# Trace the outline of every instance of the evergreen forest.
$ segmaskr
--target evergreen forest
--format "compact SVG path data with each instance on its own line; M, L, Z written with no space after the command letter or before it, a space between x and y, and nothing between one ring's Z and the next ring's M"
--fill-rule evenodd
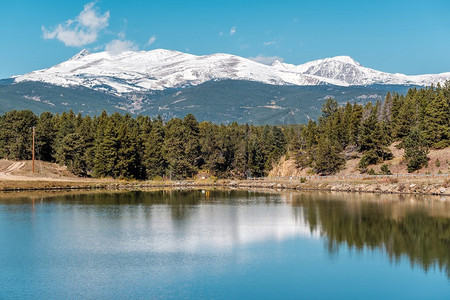
M324 103L320 117L305 124L277 126L258 126L234 123L226 125L209 122L199 122L190 113L182 119L174 118L169 120L116 113L109 115L105 112L95 117L67 112L56 114L45 112L38 116L29 110L12 110L0 116L0 158L15 160L31 160L32 128L36 129L36 159L65 165L74 174L81 176L133 179L156 179L163 178L180 179L193 178L200 172L207 172L219 178L241 178L266 176L283 155L295 159L297 166L301 168L310 167L316 174L325 175L337 173L344 165L347 151L356 151L360 153L359 170L364 173L370 171L369 166L393 158L388 146L397 140L404 149L409 173L427 165L427 154L430 149L438 149L450 146L450 81L444 84L421 89L411 88L406 95L388 93L383 101L365 104L349 103L342 105L330 98Z

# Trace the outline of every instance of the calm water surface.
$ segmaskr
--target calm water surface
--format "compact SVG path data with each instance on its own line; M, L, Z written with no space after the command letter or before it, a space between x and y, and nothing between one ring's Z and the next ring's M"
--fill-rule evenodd
M166 191L64 194L0 194L0 299L155 299L180 298L211 299L450 299L450 203L438 198L413 198L409 196L314 193L264 193L249 191L197 191Z

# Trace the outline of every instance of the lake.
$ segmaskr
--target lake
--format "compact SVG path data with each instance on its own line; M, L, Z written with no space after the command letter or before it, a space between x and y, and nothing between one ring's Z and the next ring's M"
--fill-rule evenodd
M312 192L268 192L229 190L164 190L158 191L50 193L0 193L0 299L185 299L450 299L450 202L438 197Z

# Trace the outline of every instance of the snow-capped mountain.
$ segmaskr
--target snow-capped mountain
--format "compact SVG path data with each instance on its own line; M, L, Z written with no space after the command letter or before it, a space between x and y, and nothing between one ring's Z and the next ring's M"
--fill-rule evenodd
M275 62L272 66L280 70L286 69L306 75L311 75L339 82L337 85L347 86L381 84L400 85L416 85L425 86L433 84L442 83L450 79L450 72L437 74L416 75L412 76L396 73L395 74L383 72L361 66L361 64L348 56L337 56L335 57L322 59L309 62L296 66L279 62Z
M117 55L113 55L107 52L90 53L85 49L67 61L47 69L40 70L16 77L14 82L33 81L43 82L66 87L75 86L81 86L118 95L123 95L128 93L143 92L198 85L208 81L229 80L241 80L258 82L273 85L290 85L299 86L326 85L349 86L379 84L418 85L429 85L450 80L450 73L411 76L387 73L364 67L348 56L340 56L318 60L299 65L293 65L277 61L269 66L241 57L222 53L200 56L169 50L159 49L150 51L128 51Z
M217 54L200 56L174 51L160 49L147 52L143 51L137 52L129 51L116 55L111 55L107 52L91 53L84 50L79 53L69 60L48 69L35 71L15 78L15 82L28 81L40 81L62 86L74 86L79 85L100 90L108 90L116 94L173 88L189 85L197 85L208 81L229 79L254 81L276 85L315 85L327 83L339 84L329 79L321 79L316 76L281 70L240 57L226 54Z

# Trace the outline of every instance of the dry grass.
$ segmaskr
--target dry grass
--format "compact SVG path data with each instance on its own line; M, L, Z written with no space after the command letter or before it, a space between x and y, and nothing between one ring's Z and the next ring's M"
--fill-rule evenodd
M421 174L436 174L441 173L446 174L450 173L450 146L444 149L432 150L431 149L428 155L429 159L428 166L417 171L414 173ZM380 173L380 169L383 164L387 164L392 174L408 174L406 162L403 157L405 151L396 147L399 143L393 143L389 148L393 154L393 159L383 162L379 164L370 166L375 172ZM269 173L269 177L284 177L295 176L300 177L309 175L310 168L298 169L295 164L295 160L291 159L287 160L283 157L278 164L274 166L273 170ZM357 174L361 174L358 168L359 158L353 158L346 161L346 165L337 175L341 176ZM349 157L358 157L357 152L345 153ZM439 159L439 163L435 162Z

